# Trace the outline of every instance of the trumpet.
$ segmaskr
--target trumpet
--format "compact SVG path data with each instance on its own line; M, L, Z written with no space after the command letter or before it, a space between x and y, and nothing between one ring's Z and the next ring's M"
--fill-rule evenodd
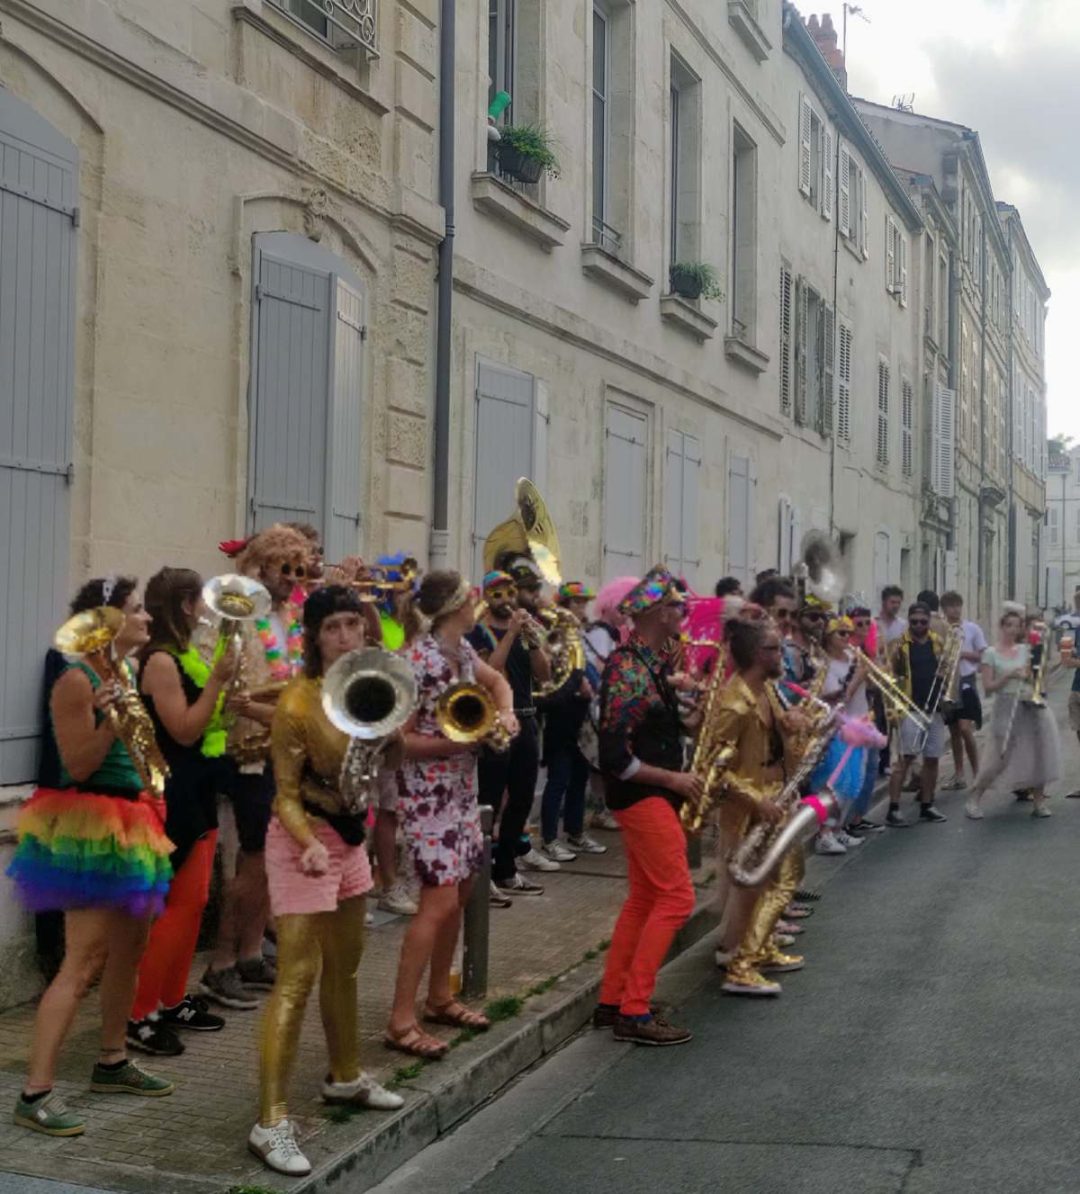
M322 704L327 719L352 739L343 760L338 781L347 812L359 812L365 808L381 766L382 755L389 740L412 715L417 699L416 681L411 667L404 661L377 647L365 647L350 652L331 664L323 680Z
M445 737L454 742L486 745L496 753L504 753L510 746L511 736L487 690L477 683L461 682L446 689L438 699L435 711L436 722Z
M117 684L121 693L116 703L107 707L106 716L118 737L125 747L146 790L161 798L170 770L157 741L153 723L124 666L115 656L114 641L125 621L124 613L112 607L105 606L77 614L64 623L55 634L54 645L62 654L79 656L97 675L102 682Z

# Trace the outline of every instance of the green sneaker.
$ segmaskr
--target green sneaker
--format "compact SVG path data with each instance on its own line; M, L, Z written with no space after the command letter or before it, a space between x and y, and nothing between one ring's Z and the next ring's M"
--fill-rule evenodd
M132 1062L128 1060L123 1067L117 1070L104 1069L100 1064L96 1064L92 1072L90 1090L97 1093L125 1093L149 1097L162 1097L172 1094L174 1090L174 1083L145 1072Z
M84 1122L68 1108L61 1097L55 1093L50 1093L44 1097L33 1102L26 1101L21 1094L16 1103L13 1119L15 1124L47 1135L59 1137L69 1137L81 1134L85 1131Z

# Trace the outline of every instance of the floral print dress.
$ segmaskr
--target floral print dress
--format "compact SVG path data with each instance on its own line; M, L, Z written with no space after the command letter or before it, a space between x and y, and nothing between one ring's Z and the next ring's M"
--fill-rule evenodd
M480 869L484 848L477 794L476 754L471 752L438 759L407 759L397 773L397 810L405 841L412 854L418 876L425 886L448 886L462 882ZM436 704L444 691L458 682L474 682L476 657L472 647L462 639L459 672L457 678L434 637L428 633L417 640L402 653L414 671L417 685L415 733L437 737L442 736L435 717Z

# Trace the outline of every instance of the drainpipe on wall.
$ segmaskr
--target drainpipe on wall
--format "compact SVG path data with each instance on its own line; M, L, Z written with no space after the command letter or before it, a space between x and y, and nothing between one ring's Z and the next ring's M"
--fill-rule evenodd
M1013 308L1013 222L1011 217L1008 222L1008 245L1009 255L1008 278L1008 389L1007 408L1008 414L1007 441L1008 445L1007 466L1008 517L1007 526L1008 546L1007 591L1010 599L1016 600L1017 574L1016 564L1018 516L1015 503L1014 487L1015 415L1015 374Z
M438 251L437 306L433 458L432 520L429 547L429 568L447 568L449 551L449 484L451 348L455 214L454 196L455 174L455 0L441 0L440 12L439 151L439 199L445 214L445 232Z
M987 413L988 409L986 385L987 371L987 343L986 292L988 237L985 226L982 230L984 243L980 247L980 277L977 281L980 287L980 461L977 510L978 539L977 544L977 566L979 581L979 607L981 616L988 625L992 612L991 578L987 573L986 533L987 521L983 496L987 470L986 452L987 438ZM983 605L983 594L991 598L987 605Z
M958 266L959 254L957 247L949 247L949 311L948 350L948 387L958 395L960 373L957 361L957 346L960 341L959 331L960 311L960 287ZM959 411L959 402L954 402L954 495L949 500L949 527L946 540L946 550L959 553L957 526L958 526L960 437L956 433Z

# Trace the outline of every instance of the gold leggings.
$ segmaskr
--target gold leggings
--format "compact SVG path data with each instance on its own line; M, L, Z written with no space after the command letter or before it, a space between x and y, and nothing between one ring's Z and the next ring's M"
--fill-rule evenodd
M277 979L265 1010L261 1033L260 1124L270 1127L287 1116L286 1092L308 999L321 966L320 1009L328 1050L330 1075L334 1082L351 1082L359 1076L357 974L363 950L365 923L365 901L360 896L343 901L334 912L277 916Z
M762 891L757 901L748 927L732 961L732 968L743 969L755 966L768 948L776 924L797 889L805 870L802 844L798 843L782 857L774 877Z

